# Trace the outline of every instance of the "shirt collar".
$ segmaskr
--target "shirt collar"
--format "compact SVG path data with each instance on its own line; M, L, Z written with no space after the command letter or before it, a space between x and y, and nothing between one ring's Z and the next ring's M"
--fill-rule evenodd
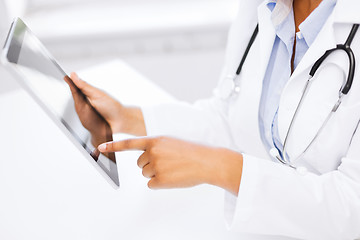
M332 12L336 4L337 0L323 0L317 8L302 22L299 26L300 31L306 42L309 47L315 40L322 27Z
M292 8L293 0L267 0L267 5L271 12L272 12L271 17L272 22L275 27L277 26L284 21L292 10Z
M288 45L288 41L293 41L293 36L295 31L293 11L292 5L294 0L267 0L267 6L271 12L271 20L279 38ZM301 23L299 27L301 35L297 35L303 37L308 47L314 42L319 32L334 8L336 4L337 0L323 0L317 8Z
M273 24L277 36L286 46L287 50L290 55L293 50L294 36L295 29L294 18L292 7L292 0L267 0L267 6L271 12L271 20Z

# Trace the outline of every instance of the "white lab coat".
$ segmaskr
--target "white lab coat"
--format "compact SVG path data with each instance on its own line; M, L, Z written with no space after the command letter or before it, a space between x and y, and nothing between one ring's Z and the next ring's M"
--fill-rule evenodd
M293 164L297 166L305 166L310 172L303 174L272 160L263 145L260 136L258 122L259 105L263 80L275 37L270 16L270 12L261 0L241 0L239 14L230 31L224 72L213 98L199 101L193 105L182 103L162 105L142 108L148 135L168 135L190 140L205 142L212 145L228 147L244 154L244 161L242 177L238 197L226 192L225 203L225 215L230 230L249 233L285 236L304 239L354 239L360 237L360 130L356 131L360 117L360 66L357 66L352 88L334 116L314 144L304 156ZM299 64L282 92L278 114L279 134L283 142L312 65L326 50L335 47L337 43L345 43L353 23L360 23L360 0L338 0L336 7L316 39ZM338 92L348 71L348 58L343 52L335 52L324 62L315 77L293 129L292 137L288 145L288 154L292 157L299 155L313 138L331 108L337 100ZM235 72L257 22L259 23L259 34L247 58L241 74L241 91L237 98L230 100L223 100L218 94L228 85L224 76ZM360 61L360 29L351 45L357 59Z

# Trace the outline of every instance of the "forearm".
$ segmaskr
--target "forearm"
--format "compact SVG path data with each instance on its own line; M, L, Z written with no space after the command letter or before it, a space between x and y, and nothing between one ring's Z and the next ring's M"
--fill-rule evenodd
M212 161L208 162L207 167L206 165L207 170L206 183L217 186L222 188L228 191L237 196L238 194L239 186L241 181L243 162L243 158L242 154L223 148L214 149L213 157Z

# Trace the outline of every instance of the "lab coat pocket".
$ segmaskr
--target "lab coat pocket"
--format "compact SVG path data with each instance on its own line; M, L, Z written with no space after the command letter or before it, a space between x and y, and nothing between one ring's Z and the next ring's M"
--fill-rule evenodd
M301 159L300 158L297 162L305 161L306 165L310 165L315 171L321 174L334 170L340 165L341 159L346 156L349 147L354 133L357 127L360 117L360 103L349 106L341 105L335 113L331 117L321 133L318 136L316 140L306 152Z

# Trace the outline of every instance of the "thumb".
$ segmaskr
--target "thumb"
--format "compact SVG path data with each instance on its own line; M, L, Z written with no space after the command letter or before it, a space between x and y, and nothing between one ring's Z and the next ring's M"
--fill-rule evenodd
M77 74L74 72L73 71L70 75L71 78L73 82L81 91L84 94L88 97L91 97L89 98L96 96L97 92L98 94L100 90L96 88L79 78Z

